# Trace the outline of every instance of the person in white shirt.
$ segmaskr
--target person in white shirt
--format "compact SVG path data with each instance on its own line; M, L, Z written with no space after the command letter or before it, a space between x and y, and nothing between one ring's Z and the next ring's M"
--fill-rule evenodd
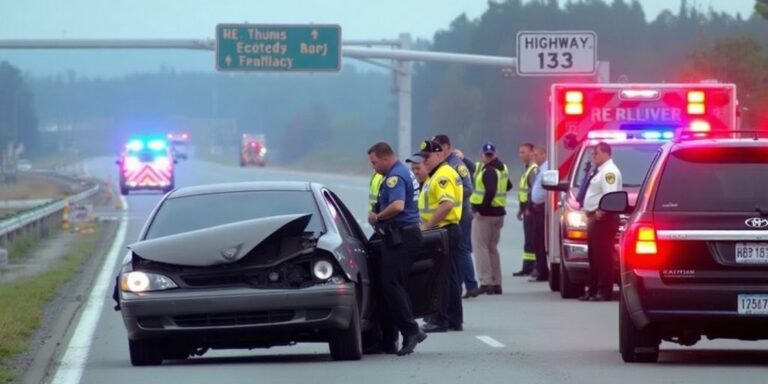
M594 169L587 183L581 186L587 188L582 209L583 209L588 219L587 232L588 256L590 264L590 281L588 291L578 300L585 301L610 301L613 295L615 239L619 224L619 216L598 210L600 199L607 193L622 190L622 174L611 158L611 146L604 142L599 142L593 150L593 157Z

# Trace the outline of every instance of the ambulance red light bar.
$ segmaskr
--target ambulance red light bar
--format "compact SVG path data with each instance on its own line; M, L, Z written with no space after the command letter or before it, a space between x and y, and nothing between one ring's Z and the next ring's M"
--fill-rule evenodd
M706 112L706 104L705 106L706 96L703 91L689 91L687 94L687 99L688 103L687 107L687 111L689 115L704 115Z
M584 95L582 91L577 91L574 90L570 91L565 91L565 115L583 115L584 111L583 100L584 102Z
M587 138L591 140L614 140L618 141L627 140L669 140L674 138L674 132L670 130L665 130L653 129L651 130L629 130L625 131L599 130L587 132Z

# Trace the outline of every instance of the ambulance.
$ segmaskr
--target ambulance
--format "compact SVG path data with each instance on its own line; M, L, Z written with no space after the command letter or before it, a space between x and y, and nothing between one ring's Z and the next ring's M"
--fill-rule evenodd
M249 165L257 165L261 167L265 167L265 157L267 150L265 136L262 134L256 134L244 133L241 137L239 163L242 168Z
M144 139L133 139L127 142L118 160L120 189L122 195L128 195L131 190L157 190L165 193L171 191L174 187L175 160L170 150L168 142L161 138L148 138Z
M601 140L612 147L612 157L622 174L623 190L628 191L633 204L648 169L662 144L675 137L675 133L683 129L695 132L738 129L738 104L735 85L712 82L691 84L554 84L551 88L549 126L547 137L548 159L548 171L543 174L543 188L556 192L549 194L546 210L546 231L549 266L549 286L554 291L560 291L562 298L574 298L582 295L589 278L590 269L587 253L587 219L576 198L589 170L593 148ZM620 232L627 217L622 217Z

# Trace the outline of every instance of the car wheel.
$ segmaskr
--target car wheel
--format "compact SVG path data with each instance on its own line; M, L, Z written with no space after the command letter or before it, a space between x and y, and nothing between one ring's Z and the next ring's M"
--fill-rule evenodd
M159 347L153 340L129 340L129 348L131 364L134 366L148 366L161 365L163 358L163 356Z
M584 293L584 286L578 284L574 284L570 279L565 266L565 263L561 262L559 266L560 288L560 292L561 298L565 299L569 299L576 298L580 296Z
M126 185L121 185L120 188L121 195L125 196L129 194L129 190Z
M329 347L330 353L333 360L360 360L362 357L362 340L360 320L360 316L356 300L354 300L350 323L347 329L343 330L335 330L330 333Z
M642 363L649 363L658 361L659 352L660 338L654 326L649 325L642 329L637 329L632 321L624 299L624 294L620 295L619 312L619 348L624 362L631 363L635 362Z
M556 292L560 290L560 273L559 264L551 263L549 268L550 272L548 277L549 287L552 292Z

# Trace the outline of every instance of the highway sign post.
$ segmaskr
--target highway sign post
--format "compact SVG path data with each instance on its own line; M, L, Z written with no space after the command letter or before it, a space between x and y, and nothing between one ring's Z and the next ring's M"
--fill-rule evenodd
M218 71L258 72L335 72L341 69L341 29L339 25L312 25L244 24L219 24L216 28L216 66Z
M590 31L520 31L517 35L517 60L516 71L519 76L555 76L560 75L593 76L597 70L597 33Z

